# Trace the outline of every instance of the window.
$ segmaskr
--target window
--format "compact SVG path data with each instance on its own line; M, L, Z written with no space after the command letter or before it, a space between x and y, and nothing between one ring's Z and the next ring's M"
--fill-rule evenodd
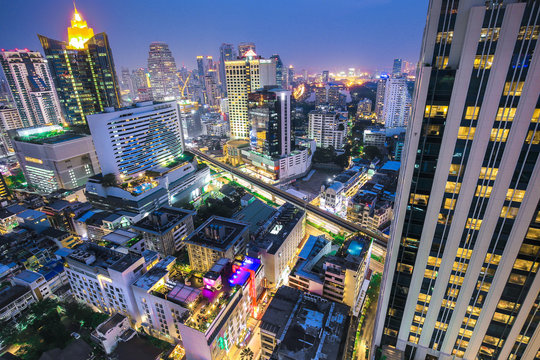
M427 278L432 279L436 279L438 272L433 270L427 269L425 271L424 277Z
M480 109L480 107L476 106L468 106L466 109L464 118L467 120L477 120Z
M512 189L508 189L505 200L510 201L521 202L523 199L525 194L525 190Z
M427 204L429 199L429 195L416 194L412 193L410 196L410 204L414 205L418 205L427 206Z
M536 245L528 244L523 243L520 248L519 254L521 255L532 256L537 256L540 250L540 246Z
M475 132L475 127L467 127L461 126L458 131L458 135L457 137L458 139L471 140L473 139Z
M540 229L533 228L529 228L528 233L527 231L526 237L529 239L536 240L540 240Z
M493 318L493 320L499 322L507 324L510 323L510 324L513 322L514 318L513 316L508 315L497 312L495 312Z
M492 65L494 56L492 55L476 55L473 65L474 69L490 69Z
M432 117L437 116L446 118L447 112L448 110L448 106L427 105L425 109L425 117Z
M462 285L464 278L464 277L453 275L451 275L449 281L449 283L458 285Z
M526 281L526 276L513 273L511 273L507 282L519 285L524 285Z
M540 144L540 131L530 130L529 131L526 138L526 142L527 144L531 144L532 143L534 145Z
M432 296L424 294L419 292L418 303L423 303L421 302L428 303L429 303Z
M506 82L504 88L503 95L508 96L521 96L522 90L523 90L524 82L522 81L520 82Z
M500 217L501 217L509 219L515 219L515 218L517 215L519 209L515 207L513 207L503 206L501 212Z
M468 229L479 230L481 225L482 221L481 219L476 219L468 218L466 224L466 228Z
M413 270L413 266L411 265L400 263L398 263L396 269L397 271L405 273L412 274Z
M432 266L439 267L441 263L442 259L437 257L429 256L428 259L427 265Z
M459 335L461 335L465 337L469 338L471 337L473 332L471 330L463 329L465 328L460 328L459 333Z
M446 331L448 327L448 324L441 322L437 321L435 325L435 329L442 330Z
M443 41L449 44L452 42L453 36L453 31L450 31L446 32L438 32L436 39L436 42L439 43Z
M481 169L479 179L495 180L498 173L498 168L490 168L482 167Z
M445 189L446 192L451 193L459 193L461 187L461 183L457 182L447 181Z
M516 108L499 108L496 117L495 121L503 121L512 122L515 116Z
M484 197L489 198L491 194L492 188L492 186L486 186L478 185L476 189L476 191L475 196L480 197Z
M437 56L436 59L436 67L441 68L439 69L444 69L447 67L448 63L448 57L446 56Z
M532 120L531 118L531 122L536 123L538 123L540 118L540 108L538 108L534 110Z
M453 269L454 271L465 272L467 270L468 266L469 265L462 262L455 261L453 265Z
M454 210L457 200L455 199L449 198L445 198L444 205L444 209L453 210Z
M532 261L520 259L516 259L513 268L516 269L526 271L531 271L536 272L538 268L538 263Z
M516 310L516 312L519 308L520 307L518 303L517 305L516 303L504 300L500 300L497 305L497 308L503 310L511 311Z
M518 36L518 40L529 40L533 39L534 40L538 39L539 32L539 28L540 28L537 24L536 26L522 26L520 29Z
M467 250L462 248L458 248L456 255L456 257L460 258L469 259L470 259L472 254L472 250Z
M461 176L465 170L465 165L455 164L451 164L450 166L449 175L454 176Z
M462 326L473 327L473 329L476 324L477 320L467 317L465 317L462 323Z
M473 315L479 316L481 311L481 309L477 307L474 307L469 305L467 308L467 313Z
M499 338L491 337L493 336L486 335L483 340L485 342L489 344L497 346L497 345L500 340Z
M501 28L482 28L481 31L480 38L479 42L493 41L497 41L499 37L500 29Z

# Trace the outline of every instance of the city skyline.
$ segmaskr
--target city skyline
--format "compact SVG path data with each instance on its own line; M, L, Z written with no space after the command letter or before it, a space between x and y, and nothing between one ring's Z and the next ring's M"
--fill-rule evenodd
M196 68L196 55L211 55L218 59L220 45L224 43L255 42L258 53L266 57L276 53L280 54L285 64L310 71L321 71L327 69L334 71L345 70L350 67L365 70L391 70L394 57L415 62L418 57L423 24L428 1L411 4L404 4L394 0L353 3L341 1L332 4L332 10L337 21L324 20L330 26L320 33L321 21L312 21L327 15L329 10L324 2L296 2L285 7L274 4L262 4L256 11L266 15L249 14L250 8L242 5L243 1L236 1L225 6L210 6L206 3L170 4L170 11L148 12L143 1L132 2L128 8L117 3L107 4L102 0L93 2L79 1L75 4L90 26L97 32L108 32L116 66L132 68L146 66L147 50L150 43L156 41L168 43L180 69L183 64L189 68ZM9 5L0 15L0 21L9 28L16 25L21 30L8 35L5 31L0 38L0 47L5 49L24 48L42 51L36 33L63 40L68 39L65 30L74 9L70 2L41 3L34 0ZM245 19L250 15L257 16L261 24L254 27ZM181 15L187 9L201 16ZM19 14L25 14L23 23ZM282 9L289 9L286 13L282 14ZM40 17L47 11L48 17Z

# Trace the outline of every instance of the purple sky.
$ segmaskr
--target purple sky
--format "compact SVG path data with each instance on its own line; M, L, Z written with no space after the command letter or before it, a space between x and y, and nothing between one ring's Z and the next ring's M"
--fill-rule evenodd
M256 42L258 54L268 57L274 53L279 53L285 64L292 65L299 71L304 68L314 72L328 69L332 71L345 70L350 67L368 70L382 70L391 68L393 58L400 57L405 60L417 61L427 8L428 0L405 1L401 0L220 0L132 0L128 1L110 0L77 0L77 8L95 32L106 32L109 36L117 68L125 67L146 66L148 46L151 41L163 41L169 44L179 67L183 63L189 68L194 68L196 55L213 55L216 59L221 42L237 43L244 41ZM0 48L28 48L42 51L36 33L57 39L65 39L73 8L72 2L68 0L22 0L18 1L3 1L0 6Z

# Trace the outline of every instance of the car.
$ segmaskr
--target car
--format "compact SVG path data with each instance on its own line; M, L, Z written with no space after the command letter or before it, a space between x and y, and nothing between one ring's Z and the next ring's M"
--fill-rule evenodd
M71 335L72 337L76 339L80 339L81 335L76 332L72 332Z

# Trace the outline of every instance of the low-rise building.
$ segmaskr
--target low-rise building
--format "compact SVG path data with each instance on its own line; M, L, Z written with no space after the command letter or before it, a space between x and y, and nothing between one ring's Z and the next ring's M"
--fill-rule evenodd
M2 234L6 234L10 232L16 227L17 227L19 223L18 224L17 216L13 213L1 207L0 212L0 235Z
M293 267L298 247L304 238L305 232L305 212L289 203L285 203L278 210L273 217L269 219L264 227L266 230L260 234L250 247L249 254L253 256L258 256L262 261L267 287L277 287L286 282L290 271Z
M348 200L352 196L370 179L369 168L365 166L354 166L346 170L327 183L321 185L320 203L319 207L324 210L335 214L344 215L346 212Z
M364 146L374 146L380 148L384 148L386 143L386 132L384 128L369 128L364 130L363 135L363 142Z
M110 247L115 250L126 253L131 252L141 254L146 250L145 243L141 235L130 228L128 229L117 229L110 233L102 237L102 241L106 246Z
M23 271L13 277L12 280L14 284L23 286L29 289L34 297L36 301L40 301L49 297L53 294L47 281L44 276L36 272L27 270L23 270Z
M348 306L330 301L319 296L308 293L286 286L282 286L277 291L269 305L260 323L261 349L261 360L278 359L320 359L337 360L343 358L347 339L350 319Z
M190 265L193 270L204 272L210 270L214 263L221 258L227 258L232 260L236 255L245 254L246 246L249 236L248 225L239 221L216 216L212 216L185 239L189 257Z
M193 217L196 212L172 207L161 207L150 214L132 226L133 230L141 234L145 242L146 248L160 253L164 255L173 255L179 251L184 245L183 241L187 235L191 234L194 230Z
M323 237L312 237L308 239L299 256L299 260L289 277L289 286L321 296L330 300L349 305L352 315L358 316L364 301L370 278L369 265L371 254L371 248L365 240L358 238L350 239L340 247L333 245Z
M107 354L111 354L115 348L119 341L127 342L128 341L135 336L136 332L131 328L129 320L126 316L116 313L99 325L96 328L91 334L93 340L97 342Z
M13 286L7 286L1 289L0 290L0 320L4 321L7 320L11 320L17 317L32 304L36 302L29 288L19 285L15 285Z

